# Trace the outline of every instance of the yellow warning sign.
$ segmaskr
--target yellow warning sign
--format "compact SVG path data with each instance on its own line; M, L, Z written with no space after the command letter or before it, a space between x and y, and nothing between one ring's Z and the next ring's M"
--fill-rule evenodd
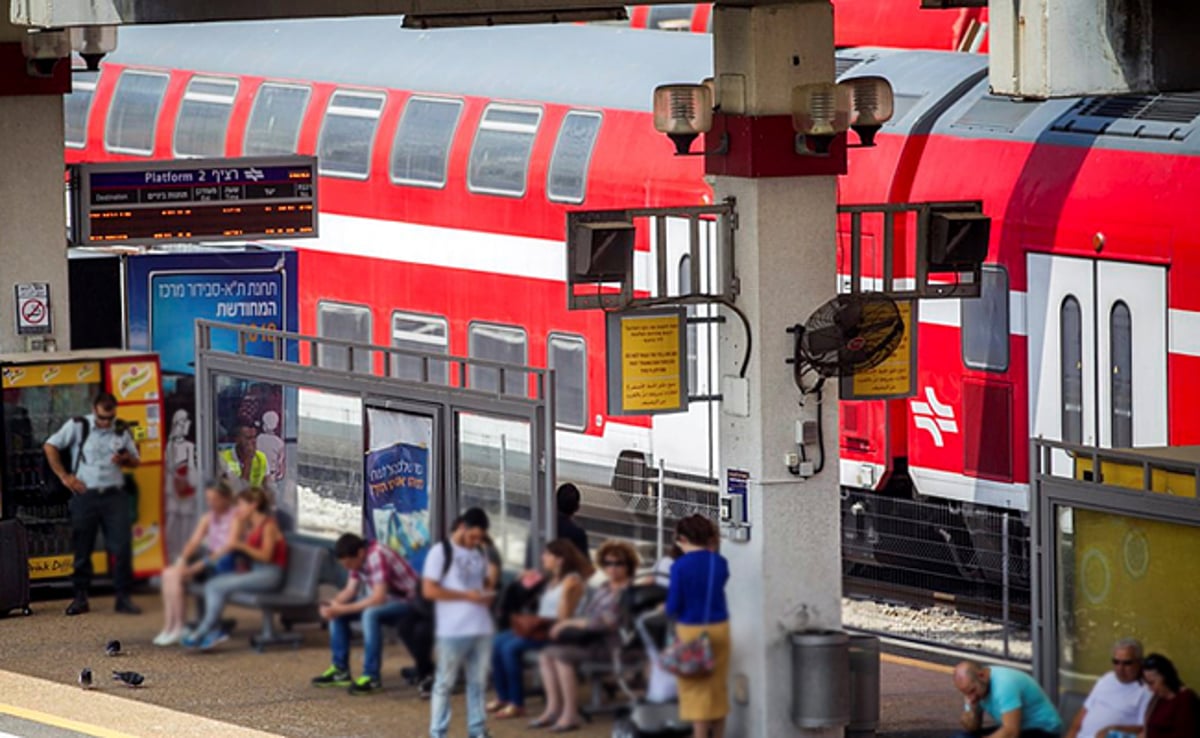
M609 331L610 362L609 401L619 398L619 407L614 411L623 414L643 414L678 411L686 408L687 394L685 331L685 317L681 309L644 314L618 314L610 316Z
M842 379L840 383L841 399L852 400L885 399L909 397L916 394L915 347L914 332L915 300L899 300L897 306L905 329L897 349L878 366Z

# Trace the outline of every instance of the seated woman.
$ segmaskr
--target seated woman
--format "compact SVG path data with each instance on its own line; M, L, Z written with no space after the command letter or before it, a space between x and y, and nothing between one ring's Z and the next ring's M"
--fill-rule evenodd
M1196 734L1198 718L1197 714L1196 695L1184 685L1173 663L1165 656L1151 653L1143 662L1143 678L1154 696L1147 711L1144 738L1193 738Z
M279 527L271 513L269 497L263 489L255 487L244 490L237 495L237 510L240 529L247 531L245 539L232 545L231 552L249 557L251 568L247 571L218 575L205 583L205 617L194 633L184 638L181 644L186 647L207 650L229 638L219 626L222 613L230 595L237 591L250 592L272 591L282 586L287 560L287 544Z
M213 481L206 486L205 494L208 510L202 517L176 561L162 572L161 582L164 616L164 628L152 642L157 646L170 646L180 641L184 633L186 613L186 584L191 581L204 581L214 575L232 571L231 547L236 540L234 495L231 488L223 482Z
M604 585L591 596L581 617L560 621L551 630L551 643L539 655L539 665L546 694L545 712L529 725L534 728L550 728L550 732L567 732L580 728L580 716L578 708L578 683L576 669L579 664L592 658L605 658L616 643L622 593L633 580L639 565L639 557L632 546L624 542L610 541L602 545L596 555L596 559L608 578Z
M523 659L526 652L543 649L549 636L550 626L555 622L573 617L580 611L586 590L582 572L591 567L572 542L564 538L550 542L542 555L542 566L547 582L538 604L536 616L513 615L513 629L500 632L493 641L493 680L498 700L487 706L500 720L524 715L524 692Z

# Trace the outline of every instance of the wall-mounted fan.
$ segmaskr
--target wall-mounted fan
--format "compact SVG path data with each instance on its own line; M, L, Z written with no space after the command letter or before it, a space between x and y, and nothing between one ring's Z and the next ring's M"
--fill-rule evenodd
M794 356L788 361L795 365L798 373L808 369L825 378L851 375L877 366L895 351L903 337L904 323L894 299L875 293L849 293L840 295L820 306L802 326L798 324L787 330L795 335Z

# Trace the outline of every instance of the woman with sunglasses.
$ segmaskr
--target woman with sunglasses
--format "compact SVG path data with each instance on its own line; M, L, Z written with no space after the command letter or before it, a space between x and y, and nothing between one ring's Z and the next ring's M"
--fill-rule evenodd
M622 594L632 581L640 563L637 553L627 542L609 541L602 545L595 556L608 580L591 595L581 617L560 621L550 630L552 644L544 649L539 656L539 665L546 694L546 707L543 713L529 725L533 728L549 728L550 732L558 733L578 730L581 722L578 706L578 682L576 669L578 664L593 658L602 658L609 652L617 635Z
M708 675L678 678L680 719L692 723L694 738L722 738L729 705L727 690L730 650L729 614L725 594L729 573L728 563L715 549L718 542L718 533L715 525L703 515L693 515L678 521L676 528L676 542L684 554L672 567L666 607L667 614L675 621L675 638L681 642L688 642L706 635L712 650L714 668Z
M1184 685L1173 663L1165 655L1151 654L1143 661L1143 677L1154 696L1147 714L1144 738L1195 738L1197 725L1197 699L1192 690Z

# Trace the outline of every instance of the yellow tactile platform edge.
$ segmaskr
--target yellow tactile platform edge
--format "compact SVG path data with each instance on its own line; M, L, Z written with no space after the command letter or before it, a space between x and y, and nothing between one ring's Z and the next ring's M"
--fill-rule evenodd
M18 718L100 738L183 738L220 736L224 738L279 738L273 734L225 723L95 690L85 690L36 678L0 670L0 713Z

